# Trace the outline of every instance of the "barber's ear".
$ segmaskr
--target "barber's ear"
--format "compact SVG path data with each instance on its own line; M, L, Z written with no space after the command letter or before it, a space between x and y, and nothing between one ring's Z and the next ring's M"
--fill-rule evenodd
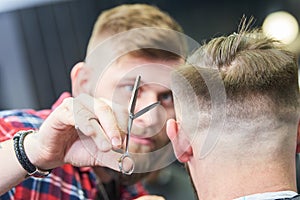
M189 141L186 135L181 131L178 130L180 130L180 126L178 122L177 122L173 119L169 119L167 122L167 134L172 143L175 155L180 162L184 163L189 161L193 155L193 151Z
M300 153L300 119L298 123L297 138L297 144L296 153Z
M75 96L79 95L81 93L88 93L88 88L87 84L89 79L89 71L88 67L84 67L84 62L79 62L72 68L71 73L72 91L72 95Z

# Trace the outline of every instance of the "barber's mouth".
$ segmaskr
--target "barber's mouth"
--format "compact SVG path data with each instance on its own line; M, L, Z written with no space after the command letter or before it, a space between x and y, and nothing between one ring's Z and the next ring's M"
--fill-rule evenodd
M134 141L132 142L138 143L144 145L152 145L153 143L152 139L150 138L145 138L139 137L132 135L130 136L130 140Z

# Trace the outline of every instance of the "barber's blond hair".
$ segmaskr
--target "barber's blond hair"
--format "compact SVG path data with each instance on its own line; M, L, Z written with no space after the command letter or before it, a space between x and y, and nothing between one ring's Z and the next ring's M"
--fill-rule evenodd
M124 4L105 11L101 13L96 22L94 26L92 34L89 41L88 48L87 52L89 53L96 46L102 41L111 36L122 32L134 29L148 27L167 29L172 30L178 32L183 32L182 27L167 13L159 9L158 7L146 4ZM164 39L159 34L146 38L150 42L155 42L158 40L163 41ZM178 46L182 45L182 49L185 45L182 41L178 41ZM149 50L150 49L146 50L152 54L154 53L153 49ZM165 43L168 43L166 35L166 39ZM164 51L160 51L158 55L159 57L159 54ZM173 45L170 42L168 45ZM142 33L145 35L148 33Z

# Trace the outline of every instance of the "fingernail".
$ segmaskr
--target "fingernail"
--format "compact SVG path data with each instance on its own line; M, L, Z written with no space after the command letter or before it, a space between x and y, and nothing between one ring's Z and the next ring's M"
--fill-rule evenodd
M115 137L112 138L112 145L116 147L119 147L121 145L121 141L120 138L115 136Z
M101 149L103 152L107 152L107 151L111 150L111 145L108 141L104 140L101 142Z
M86 131L86 135L88 136L92 136L94 134L94 130L92 126L88 125L85 127Z

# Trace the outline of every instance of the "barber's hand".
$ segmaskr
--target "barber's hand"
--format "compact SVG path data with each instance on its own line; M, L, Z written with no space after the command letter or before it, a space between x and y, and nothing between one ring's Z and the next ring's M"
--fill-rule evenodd
M160 196L152 195L146 195L141 197L140 197L134 200L164 200L166 199Z
M55 109L44 122L36 134L29 134L25 140L25 148L29 158L33 164L42 169L50 169L60 166L65 163L69 163L75 166L106 166L119 171L118 166L118 159L121 155L112 150L114 148L120 148L122 143L122 134L113 112L108 104L102 100L96 99L86 94L82 94L75 98L68 98L64 100L62 104Z

